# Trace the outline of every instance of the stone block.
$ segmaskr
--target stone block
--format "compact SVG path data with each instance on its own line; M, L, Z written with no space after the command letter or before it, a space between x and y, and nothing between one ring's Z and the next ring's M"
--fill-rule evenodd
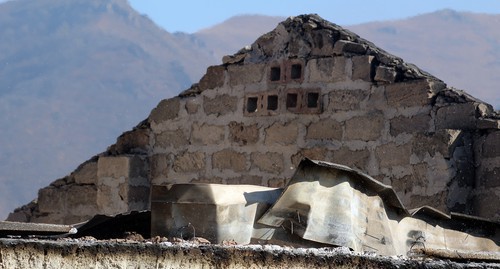
M347 78L346 67L347 63L346 62L346 58L344 57L334 57L334 64L332 72L332 81L335 82L342 81L346 81L348 77Z
M227 149L214 153L212 157L212 164L214 169L225 170L232 170L237 172L241 172L247 170L247 159L244 153L240 153L230 149Z
M156 154L151 156L151 168L150 172L152 178L167 177L168 174L170 169L170 160L169 155L165 154Z
M242 146L247 145L252 145L259 141L259 129L257 124L247 125L243 123L239 123L232 121L229 125L230 141L237 143Z
M435 133L427 134L421 133L416 135L413 139L412 146L412 152L422 159L428 154L432 157L439 153L446 158L450 158L453 151L452 147L460 133L459 131L451 130L439 130Z
M320 29L322 30L318 30L312 31L312 36L313 44L311 54L315 56L332 56L333 54L334 43L336 39L331 31L324 29Z
M134 187L129 187L128 194L127 192L129 206L129 210L146 210L148 206L150 193L150 187L148 186L136 186Z
M423 106L431 104L432 98L432 93L430 89L430 84L427 80L417 80L405 82L400 82L386 85L386 94L387 100L389 105L393 107L404 107Z
M148 159L144 158L142 158L138 155L134 156L131 156L129 161L130 173L129 171L130 184L137 184L137 180L143 181L148 178L148 173L150 165L149 164Z
M438 109L436 115L436 129L475 129L477 120L476 113L477 103L462 103L460 104L452 104Z
M35 223L42 223L61 224L73 224L78 223L83 221L69 222L67 222L68 215L63 213L52 213L50 214L39 215L33 216L30 220L30 222Z
M369 95L368 100L366 103L366 109L371 110L386 110L387 108L387 99L385 93L385 87L381 86L372 86L369 92Z
M174 157L173 170L178 173L187 172L199 172L205 170L205 153L201 152L184 152Z
M482 188L496 188L496 187L500 188L500 164L499 167L496 167L491 170L489 170L478 172L476 172L480 174L476 177L479 179L479 187Z
M97 162L89 162L84 164L72 174L76 184L96 184L97 182Z
M262 177L258 176L249 175L245 175L243 176L234 178L230 178L226 180L227 184L236 184L255 185L262 186Z
M97 205L97 189L95 185L89 185L81 186L75 185L71 186L65 190L66 194L66 212L76 216L92 216L96 214L98 210Z
M149 117L149 120L154 122L158 124L164 121L173 119L178 117L178 115L180 107L180 99L177 97L174 98L162 100L157 107L153 109Z
M367 149L357 150L353 150L343 147L338 150L334 151L331 159L333 162L364 170L368 162L370 157L370 153Z
M230 113L235 112L237 108L238 98L234 96L226 95L228 94L224 94L212 99L207 97L204 97L203 102L203 106L204 110L207 115L213 114L222 115Z
M117 141L114 145L110 147L109 151L116 155L140 152L147 152L149 145L149 129L137 129L123 133L120 137L118 137Z
M321 120L315 123L311 123L307 128L306 139L315 139L336 140L342 140L342 128L341 124L337 121L332 119L324 119L326 120Z
M290 40L293 40L293 42L288 42L288 57L293 58L304 58L309 57L309 56L311 52L311 45L308 41L303 38L302 33L291 31L290 33L289 31L289 36Z
M226 55L222 57L222 63L225 65L234 64L243 62L245 58L246 58L248 54L246 54L240 53L242 54L230 55Z
M224 141L225 135L225 127L223 126L203 124L201 125L198 123L194 123L192 126L191 143L198 145L211 145L218 144Z
M286 184L288 180L284 178L271 178L273 179L269 179L267 185L269 187L277 188L281 188L285 187Z
M61 189L50 187L45 187L47 188L40 189L38 193L38 208L41 213L64 213L66 208L65 204L66 196L66 189Z
M484 218L496 221L500 221L500 212L498 209L498 203L500 200L500 188L490 188L488 189L477 190L473 198L474 208L473 215Z
M402 133L420 133L427 132L430 126L431 118L429 114L419 114L414 116L410 117L399 116L390 120L390 133L392 136L396 136Z
M187 112L190 114L196 114L198 111L200 106L200 102L199 98L188 98L186 101L185 107Z
M280 153L271 152L263 153L255 152L251 154L251 160L252 168L258 168L260 171L279 174L283 172L284 168L284 156Z
M9 213L9 214L6 220L6 221L19 222L29 222L30 220L29 216L28 216L27 212L23 211L16 211ZM49 223L53 223L55 222L51 222ZM51 216L53 215L52 213Z
M363 90L357 89L359 90L334 90L330 91L329 96L329 109L335 111L340 110L345 111L356 110L360 109L360 103L368 96L368 92Z
M258 64L248 63L244 65L228 65L229 82L230 86L245 85L262 82L264 76L265 64Z
M361 80L371 82L375 72L375 67L373 63L374 56L364 55L362 56L356 56L352 57L352 77L351 77L353 81L357 80Z
M175 130L170 130L162 132L161 133L156 135L155 140L155 147L158 148L168 148L172 147L175 148L179 148L185 146L189 144L189 140L182 129L179 129Z
M340 40L336 42L335 43L334 48L333 50L334 54L339 55L346 53L361 54L365 54L367 49L365 45L349 41L344 40Z
M221 87L224 85L225 77L225 67L223 66L211 66L209 67L208 67L205 75L200 79L199 83L199 87L201 91L208 89L212 89L216 88Z
M385 122L382 113L374 112L367 115L355 117L350 119L345 122L345 127L344 140L352 140L373 141L378 139L381 135Z
M314 160L326 160L326 157L328 152L326 148L322 147L315 147L313 148L308 148L302 149L298 152L295 154L291 156L291 160L292 164L294 167L298 167L299 163L305 158L308 158Z
M477 128L480 129L500 129L500 120L483 118L479 118L477 121Z
M446 203L448 195L448 192L445 190L437 193L433 195L424 195L410 194L409 201L409 203L404 205L408 208L416 208L424 206L430 206L435 208L443 212L447 212L448 210Z
M326 58L311 59L307 65L309 77L309 82L330 82L345 81L347 78L345 70L345 65L346 65L344 57L330 57Z
M98 158L97 171L97 176L99 181L102 178L113 178L117 179L122 177L123 178L128 178L130 173L129 157L121 156L102 156Z
M394 189L399 192L409 193L413 192L413 188L417 187L424 188L429 185L427 176L428 170L428 165L425 163L419 163L414 165L410 166L411 170L408 175L400 179L393 179L391 184Z
M379 162L379 167L390 168L394 166L402 166L410 164L410 157L412 148L412 144L408 143L406 144L398 145L394 143L388 143L390 144L385 144L378 147L375 149L376 156Z
M495 130L497 131L490 132L487 136L482 146L482 157L490 158L493 157L500 157L500 130Z
M106 184L98 186L97 193L97 209L100 214L108 214L112 215L121 213L128 212L128 196L127 198L128 187L126 183L122 183L115 186Z
M289 145L296 144L298 133L298 127L296 123L289 123L284 125L279 123L275 123L265 130L266 135L265 140L265 144L268 145L278 144L279 145Z
M376 68L374 80L378 82L382 82L391 83L395 82L397 75L397 73L394 68L390 67L383 66L379 66Z

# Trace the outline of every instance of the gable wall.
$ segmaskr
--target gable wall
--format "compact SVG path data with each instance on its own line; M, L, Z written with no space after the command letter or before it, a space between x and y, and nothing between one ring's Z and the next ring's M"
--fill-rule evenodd
M398 83L389 83L381 79L388 77L378 73L389 69L374 69L369 56L358 56L350 57L339 56L326 58L308 59L279 59L269 64L236 64L214 67L220 77L211 79L215 87L202 91L200 95L191 97L180 97L163 101L151 114L151 174L152 184L203 182L281 186L292 176L300 160L305 157L339 163L358 168L385 183L392 184L407 206L414 207L427 204L443 209L454 206L456 201L448 201L449 195L448 185L461 173L471 173L468 167L459 171L454 156L454 150L464 136L460 131L446 129L436 130L435 121L435 110L432 105L433 95L443 87L441 83L424 79ZM287 92L307 96L308 92L320 93L320 110L286 108ZM303 63L303 75L297 80L288 79L289 74L281 74L282 78L277 82L270 79L272 67L279 66L286 71L291 62ZM278 110L267 110L267 99L270 95L278 97ZM259 107L256 112L247 112L248 98L257 98Z
M305 157L348 165L359 169L382 182L392 185L407 208L425 205L491 218L500 218L500 212L490 205L500 200L499 141L500 117L486 104L462 92L447 88L445 84L428 74L379 49L346 30L322 20L316 16L300 16L281 23L274 31L260 37L255 43L232 56L224 57L222 65L210 67L199 82L177 97L161 101L148 118L131 131L125 133L105 152L78 167L72 174L40 190L38 200L16 210L8 218L13 220L71 224L87 219L96 214L117 214L127 210L150 209L149 186L186 182L206 182L236 184L253 184L275 187L284 185L292 176L300 160Z

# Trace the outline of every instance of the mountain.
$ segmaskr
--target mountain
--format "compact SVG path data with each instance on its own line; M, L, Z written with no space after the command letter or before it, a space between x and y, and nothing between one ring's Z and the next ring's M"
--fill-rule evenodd
M231 54L245 46L253 43L255 39L275 28L279 22L283 21L286 18L280 17L276 17L257 15L239 15L231 18L215 26L201 30L191 36L193 36L204 43L209 50L209 52L215 59L220 60L225 55Z
M220 64L222 55L232 54L273 28L285 18L253 15L239 16L193 34L170 33L160 28L146 16L139 14L129 6L126 0L17 0L0 4L0 115L0 209L0 218L4 218L12 209L33 199L38 189L71 172L76 166L115 142L116 137L145 118L161 99L175 95L197 81L209 65ZM498 46L500 39L494 29L500 20L498 15L471 14L445 10L402 20L372 23L347 27L386 50L432 73L449 84L466 90L500 108L500 101L495 94L499 70Z
M16 205L27 202L34 198L38 189L55 179L64 176L89 157L106 149L107 145L112 144L117 136L146 117L159 100L174 95L197 81L208 65L213 62L213 58L193 44L188 44L160 28L146 17L139 14L129 6L126 0L18 0L0 4L0 123L2 127L0 134L0 183L0 213L3 217Z
M371 41L389 52L402 58L407 62L411 62L444 81L449 85L466 91L476 97L493 105L496 109L500 109L500 97L499 93L500 75L500 34L498 27L500 23L500 14L493 15L489 14L480 14L447 10L439 11L402 20L367 23L359 25L347 26L350 30Z

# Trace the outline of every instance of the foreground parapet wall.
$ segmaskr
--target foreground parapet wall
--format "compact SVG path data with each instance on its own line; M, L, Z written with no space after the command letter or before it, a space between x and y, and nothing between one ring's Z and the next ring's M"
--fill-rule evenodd
M275 246L230 246L185 244L181 245L166 244L109 241L53 241L19 240L1 239L0 244L0 269L15 268L56 268L60 269L69 268L75 269L86 268L228 268L492 268L500 265L493 263L462 263L432 259L423 261L393 258L369 255L357 255L344 248L330 249L301 249L283 248Z

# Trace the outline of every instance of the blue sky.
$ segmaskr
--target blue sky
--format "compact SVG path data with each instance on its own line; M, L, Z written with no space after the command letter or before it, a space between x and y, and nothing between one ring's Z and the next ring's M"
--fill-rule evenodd
M141 13L146 15L169 32L181 31L191 33L214 25L236 15L247 14L259 14L285 17L308 13L316 13L330 21L343 26L378 20L391 20L404 18L448 8L460 11L500 14L500 1L496 0L422 0L418 1L386 0L303 0L254 0L250 1L222 0L209 1L205 0L186 0L176 1L154 0L129 0L130 4Z

